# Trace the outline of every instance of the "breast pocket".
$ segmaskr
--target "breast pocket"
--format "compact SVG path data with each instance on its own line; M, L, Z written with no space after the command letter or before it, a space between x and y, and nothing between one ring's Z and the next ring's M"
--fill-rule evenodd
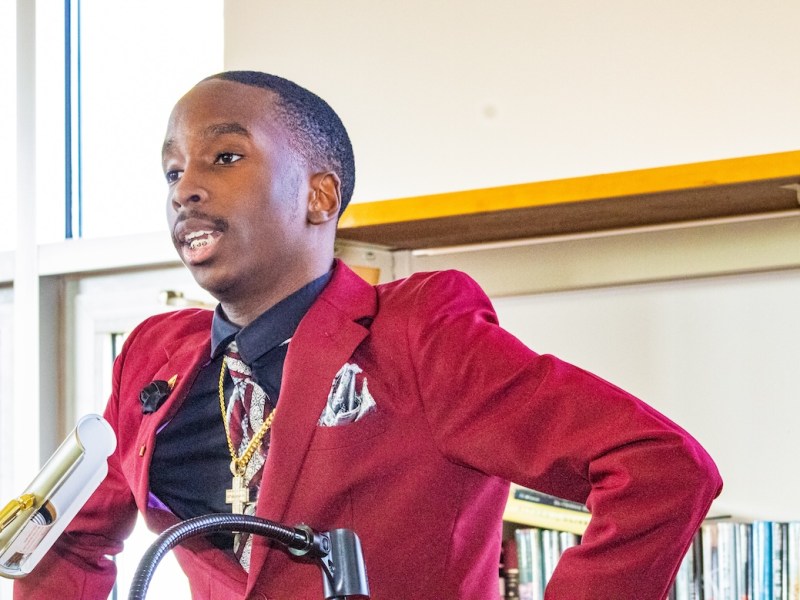
M385 433L388 423L386 415L379 409L370 412L357 421L333 426L317 426L309 448L309 452L329 450L333 450L355 446L365 443Z

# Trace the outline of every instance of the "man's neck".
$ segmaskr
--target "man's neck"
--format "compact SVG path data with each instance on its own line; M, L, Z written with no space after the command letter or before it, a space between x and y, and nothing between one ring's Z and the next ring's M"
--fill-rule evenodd
M280 301L282 298L264 300L263 298L254 298L252 303L245 301L232 303L223 301L220 303L227 319L239 327L244 327L249 324L258 317Z
M319 273L314 273L284 281L280 289L274 289L267 293L248 293L239 298L220 298L220 303L227 319L239 327L245 327L262 314L304 286L325 274L331 267L321 268Z

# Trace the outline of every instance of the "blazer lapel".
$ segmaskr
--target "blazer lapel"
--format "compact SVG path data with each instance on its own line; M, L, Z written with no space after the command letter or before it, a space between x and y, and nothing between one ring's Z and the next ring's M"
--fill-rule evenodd
M326 404L333 378L368 334L370 330L355 321L367 317L374 317L377 308L376 291L348 268L337 261L332 280L302 320L290 344L284 366L283 380L256 512L257 516L281 523L321 414ZM252 550L248 593L252 590L271 547L264 538L255 537Z
M178 376L175 386L163 405L150 415L144 415L137 445L138 448L145 446L147 450L138 463L136 494L136 502L142 509L149 527L162 530L181 521L165 507L161 509L151 507L149 503L149 474L156 434L173 416L180 408L188 394L200 367L210 359L210 318L209 325L198 332L184 336L164 347L166 363L156 372L153 378L167 381L174 375ZM206 561L212 562L229 577L233 580L245 585L245 577L240 566L230 555L212 545L207 538L203 537L192 541L196 552L199 547Z
M153 413L142 417L142 425L139 432L136 447L145 450L140 460L136 461L136 487L135 498L137 503L143 510L147 511L149 488L149 473L156 433L177 411L187 395L197 369L210 355L210 338L207 330L202 333L185 336L163 348L166 354L164 364L153 376L153 380L169 380L174 374L178 376L174 387L162 406ZM138 397L130 401L138 403Z

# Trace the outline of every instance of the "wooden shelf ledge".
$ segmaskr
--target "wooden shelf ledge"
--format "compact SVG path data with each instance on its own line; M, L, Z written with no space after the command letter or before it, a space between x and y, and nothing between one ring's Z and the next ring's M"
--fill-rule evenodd
M673 166L407 198L354 204L348 207L339 224L339 238L378 245L393 249L418 249L597 231L689 221L768 214L800 209L800 151L786 152Z

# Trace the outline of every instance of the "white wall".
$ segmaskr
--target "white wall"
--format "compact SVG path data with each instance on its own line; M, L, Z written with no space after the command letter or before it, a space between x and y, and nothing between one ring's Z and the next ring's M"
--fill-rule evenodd
M800 120L797 116L800 3L795 0L683 0L640 2L635 0L581 1L379 0L226 1L225 68L252 68L284 75L320 94L339 112L353 136L359 172L355 200L374 200L790 150L800 147Z
M536 351L552 353L599 374L632 392L689 430L715 458L726 485L714 508L715 513L781 520L800 519L796 498L800 495L800 482L792 476L798 448L796 426L800 422L797 377L800 342L800 269L786 271L575 291L498 299L494 302L502 323Z

